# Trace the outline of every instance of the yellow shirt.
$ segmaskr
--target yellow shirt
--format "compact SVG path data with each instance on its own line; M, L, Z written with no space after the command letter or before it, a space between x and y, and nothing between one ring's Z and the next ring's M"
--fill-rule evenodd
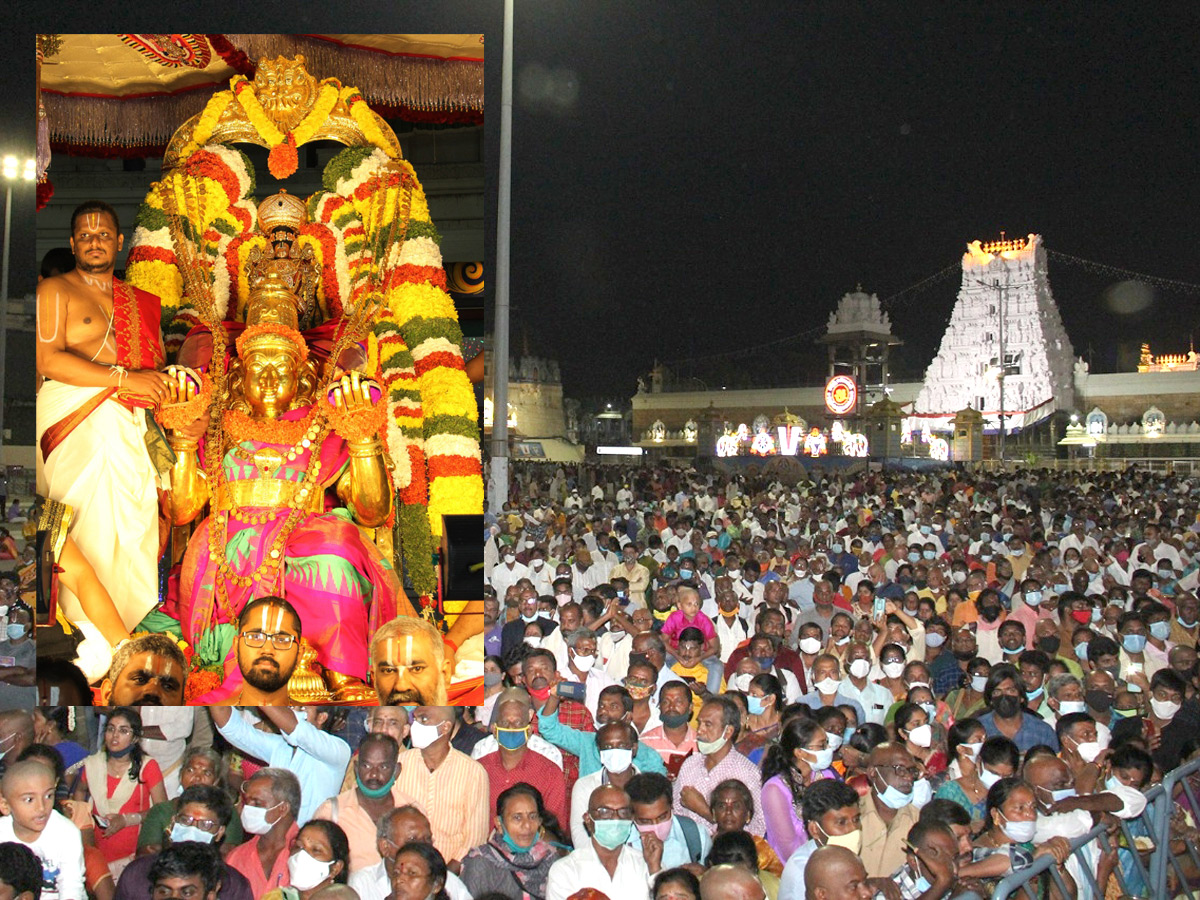
M897 810L890 824L886 824L877 811L873 799L873 791L859 799L862 834L861 859L869 877L889 877L906 862L904 846L910 829L918 820L919 811L911 803Z

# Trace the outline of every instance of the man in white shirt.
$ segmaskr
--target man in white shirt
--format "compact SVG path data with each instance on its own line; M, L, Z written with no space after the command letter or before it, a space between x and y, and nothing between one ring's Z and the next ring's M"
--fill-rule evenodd
M46 900L85 900L83 847L80 831L70 820L54 810L55 790L54 774L43 762L31 759L9 765L0 783L0 842L16 841L29 848L41 860L43 875L42 897Z
M174 799L180 792L180 772L183 755L194 726L196 710L190 707L152 706L142 706L140 710L143 724L142 747L146 754L156 760L162 772L164 785L168 799Z
M516 561L516 554L512 545L505 544L500 550L500 562L491 572L491 584L498 596L503 596L508 587L529 576L528 567Z
M352 873L349 877L349 886L356 891L361 900L385 900L392 892L390 880L397 856L402 848L409 843L432 843L432 830L428 819L415 805L404 805L390 811L378 821L376 847L381 858L380 862ZM465 885L455 873L447 870L445 888L450 900L471 900L471 895Z
M567 665L560 667L560 672L567 680L583 684L585 688L585 706L595 719L600 693L607 687L619 684L597 662L597 647L598 641L595 632L585 628L578 628L566 635L567 649Z
M632 828L632 807L629 797L624 790L613 786L601 786L592 791L584 818L584 826L590 837L588 842L553 864L550 869L546 887L545 900L565 900L581 888L594 888L609 897L624 900L641 900L648 895L650 876L643 854L627 844Z

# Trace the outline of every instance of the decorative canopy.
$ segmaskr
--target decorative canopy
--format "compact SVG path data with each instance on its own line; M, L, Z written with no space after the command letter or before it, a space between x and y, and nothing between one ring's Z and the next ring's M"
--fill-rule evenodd
M227 89L234 75L254 76L258 60L304 53L309 72L318 80L332 75L358 87L373 110L385 116L417 121L479 123L483 114L483 36L479 34L428 35L408 34L376 35L342 34L277 35L231 34L67 34L39 36L40 86L53 144L73 152L101 155L149 154L163 149L176 125L201 111L214 92Z

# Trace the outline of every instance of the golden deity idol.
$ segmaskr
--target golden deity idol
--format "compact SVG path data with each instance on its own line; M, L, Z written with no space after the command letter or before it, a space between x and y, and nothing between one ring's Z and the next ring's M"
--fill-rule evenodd
M176 460L171 472L170 513L174 525L192 522L210 502L209 516L193 534L182 562L180 617L186 634L203 635L233 624L248 600L267 595L284 597L299 611L305 641L313 648L334 699L353 700L366 696L367 645L377 626L401 613L414 614L392 567L362 531L386 523L391 512L393 492L387 459L372 422L382 407L377 387L354 371L341 375L325 397L316 396L317 373L297 324L299 303L284 272L266 267L255 280L245 327L229 369L230 401L201 443L180 429L170 433ZM240 675L232 655L225 666L225 689L235 688ZM189 387L181 394L176 382L174 402L187 401Z

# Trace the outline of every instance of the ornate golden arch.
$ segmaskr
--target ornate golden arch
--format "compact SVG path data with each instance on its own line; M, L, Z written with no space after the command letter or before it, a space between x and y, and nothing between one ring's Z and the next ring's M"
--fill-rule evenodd
M320 82L307 71L303 54L292 58L280 57L259 60L254 80L248 84L271 123L281 132L290 135L317 106L322 86L331 81ZM235 88L243 79L239 76L231 80L231 90L218 92L202 112L191 117L175 131L164 154L163 169L167 171L180 165L196 148L196 144L244 142L270 148L274 146L255 124L235 95ZM297 141L296 146L314 140L331 139L351 147L377 144L393 159L402 159L400 146L392 128L377 114L363 104L379 134L373 141L351 112L345 90L341 90L332 108L311 135L307 134ZM202 118L223 106L211 128L197 140L196 130Z

